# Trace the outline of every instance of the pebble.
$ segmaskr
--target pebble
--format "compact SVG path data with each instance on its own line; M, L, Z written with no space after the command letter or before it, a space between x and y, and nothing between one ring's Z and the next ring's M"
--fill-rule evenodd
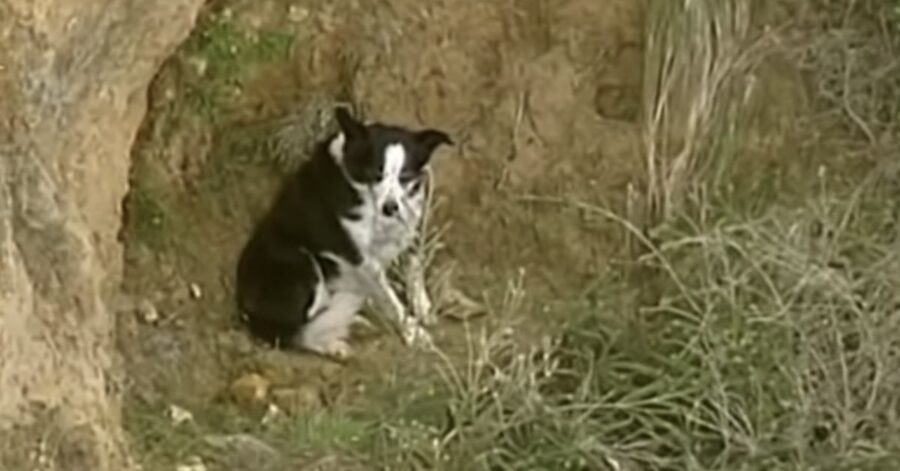
M318 389L312 386L304 386L295 388L282 388L274 389L271 394L273 402L282 410L291 415L299 415L322 406L323 402Z
M175 426L177 426L187 422L193 421L193 417L192 413L185 409L179 406L175 405L170 405L167 411L167 415L172 421Z
M194 299L200 299L202 296L202 291L200 287L197 283L190 283L189 286L189 290L190 296Z
M291 5L288 10L288 19L293 22L298 23L302 22L308 18L310 13L308 9L300 7L295 5Z
M283 415L283 411L274 403L270 403L267 408L266 412L261 420L261 424L265 426L270 424L276 420Z
M270 380L260 374L252 373L240 377L231 384L230 389L231 395L235 402L244 406L251 406L264 404L268 397L271 384Z
M207 471L208 468L206 466L203 462L201 458L194 456L188 458L187 463L176 465L176 471Z
M215 449L225 458L230 462L235 464L240 463L252 464L263 463L274 463L279 461L283 458L278 451L270 445L260 439L248 434L242 434L219 435L211 435L204 437L204 441L210 446Z
M204 77L207 71L208 67L208 62L205 58L199 57L193 57L188 60L188 64L193 68L195 73L200 77Z
M156 324L160 319L159 313L155 306L151 301L144 299L139 304L137 307L137 311L138 315L142 321L148 324Z

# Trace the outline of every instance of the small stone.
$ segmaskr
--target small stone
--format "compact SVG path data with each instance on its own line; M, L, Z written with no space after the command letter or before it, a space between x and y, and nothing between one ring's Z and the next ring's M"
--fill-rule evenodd
M193 416L191 412L179 406L175 405L170 405L167 411L167 415L176 427L184 423L188 422L193 421Z
M267 408L266 412L261 420L261 424L265 426L270 424L276 420L283 415L283 411L274 403L270 403Z
M300 7L296 5L291 5L288 10L288 19L293 22L298 23L302 22L308 18L310 13L308 9Z
M174 100L177 96L177 93L174 87L166 87L163 93L163 97L165 101L170 102Z
M230 386L230 390L232 397L236 403L245 406L249 406L260 405L265 403L269 394L269 390L271 383L268 379L259 374L252 373L243 376L234 381Z
M158 311L155 306L151 301L145 299L140 301L137 307L137 312L140 319L144 322L148 324L155 324L160 321L160 317Z
M202 77L206 74L208 67L208 62L205 58L199 57L192 57L186 62L191 66L198 77Z
M230 435L212 435L204 437L204 441L218 452L219 458L226 461L232 465L232 469L255 469L259 466L265 466L280 462L283 458L277 450L265 442L249 434L232 434Z
M177 465L176 467L176 471L207 471L207 468L202 459L196 456L191 456L193 457L189 457L186 463Z
M277 388L272 391L272 400L280 409L291 415L298 415L304 413L322 406L322 399L318 388L311 386L303 386L296 388Z
M197 283L190 283L189 286L189 292L190 296L194 299L200 299L202 296L202 291L200 287Z

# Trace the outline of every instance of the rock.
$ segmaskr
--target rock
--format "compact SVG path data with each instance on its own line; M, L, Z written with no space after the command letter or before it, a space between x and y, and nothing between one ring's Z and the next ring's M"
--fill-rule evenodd
M265 404L268 396L271 383L269 379L257 373L252 373L243 376L234 381L229 388L232 399L240 405L247 407L259 406Z
M266 412L261 420L261 424L265 426L271 424L285 413L274 403L268 404Z
M148 324L154 325L159 322L160 318L158 311L155 306L151 301L144 299L137 305L137 312L139 319Z
M48 436L65 436L76 426L86 429L78 458L58 465L60 469L122 470L131 468L119 421L119 403L107 386L118 374L114 363L114 319L108 301L121 277L123 255L118 235L122 220L122 201L128 189L129 155L145 112L148 85L161 63L188 34L204 0L148 0L139 2L120 0L5 0L0 3L0 197L0 411L0 435L22 424L38 424ZM27 445L26 438L14 433L0 450L0 463L8 454ZM50 410L60 411L49 423L38 423L37 414Z
M308 9L295 5L291 5L288 9L288 19L293 22L300 23L304 21L309 17L310 13Z
M203 461L200 457L192 456L184 464L180 464L176 466L176 471L207 471L207 468Z
M166 415L172 421L173 425L178 426L184 423L193 421L193 416L191 412L179 406L175 405L170 405L167 409Z
M215 458L210 458L217 463L221 463L227 470L243 471L247 470L260 471L272 469L278 469L283 462L283 456L274 448L260 439L248 434L234 434L230 435L212 435L204 437L204 441L215 453Z
M189 293L191 298L197 300L201 298L202 298L202 291L200 286L196 283L190 283L189 286Z
M320 392L316 387L307 385L295 388L277 388L272 390L272 401L281 409L291 415L299 415L321 407L323 403Z
M204 77L208 68L208 62L205 58L201 57L190 57L187 61L191 68L194 73L199 77Z

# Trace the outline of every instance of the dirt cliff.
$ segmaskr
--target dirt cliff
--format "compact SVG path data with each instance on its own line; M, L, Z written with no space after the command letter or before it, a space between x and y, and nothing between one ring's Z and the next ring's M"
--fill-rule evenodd
M121 273L121 247L117 239L121 218L121 201L126 192L130 149L146 107L146 89L161 62L191 29L202 0L99 1L57 0L3 0L0 4L0 150L0 469L16 469L121 470L128 461L122 447L117 407L117 380L111 346L114 320L110 297Z

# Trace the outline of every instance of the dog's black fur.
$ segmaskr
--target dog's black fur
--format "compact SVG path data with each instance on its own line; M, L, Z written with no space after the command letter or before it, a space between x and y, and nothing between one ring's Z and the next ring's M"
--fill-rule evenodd
M317 145L311 159L286 181L270 210L259 223L241 255L237 271L238 304L252 333L265 341L278 345L286 345L296 336L306 319L306 312L312 303L314 286L318 276L313 260L319 263L326 276L333 275L336 268L331 260L314 255L323 252L339 254L353 263L360 263L361 256L340 223L340 217L354 218L354 210L362 201L354 188L346 181L339 166L328 153L329 139Z

